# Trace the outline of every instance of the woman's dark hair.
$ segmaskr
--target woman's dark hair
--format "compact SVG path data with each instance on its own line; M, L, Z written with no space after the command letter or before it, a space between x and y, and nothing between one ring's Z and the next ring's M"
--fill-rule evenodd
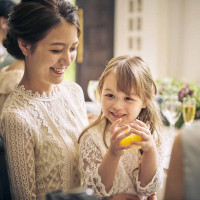
M32 45L32 51L34 51L38 41L42 40L46 36L50 29L62 22L65 21L76 26L77 30L78 36L80 35L80 31L77 12L77 8L68 2L63 0L22 0L22 2L15 6L9 18L8 26L9 28L6 39L3 42L4 47L6 48L9 54L18 59L24 60L24 56L20 49L18 45L18 39L20 38L28 44Z

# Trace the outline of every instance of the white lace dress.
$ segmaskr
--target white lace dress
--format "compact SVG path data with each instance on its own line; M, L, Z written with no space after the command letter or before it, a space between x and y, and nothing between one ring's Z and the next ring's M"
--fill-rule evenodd
M150 196L153 192L157 191L162 184L164 175L162 166L163 160L164 151L162 139L158 134L154 134L154 140L155 140L159 156L159 165L155 174L152 180L147 186L143 187L140 184L138 177L141 154L139 150L126 151L120 159L114 181L113 186L108 193L105 191L105 187L101 181L101 178L98 173L98 167L100 164L107 151L107 149L103 141L103 130L105 126L105 121L103 121L95 127L93 127L86 132L81 139L80 144L80 156L81 180L81 185L84 187L89 187L93 189L98 198L101 198L111 196L115 194L125 193L130 194L138 195L142 200L147 199L147 196ZM110 133L107 128L106 135L106 139L108 146L110 139Z
M6 150L9 168L9 172L14 199L19 200L45 199L45 193L60 189L64 190L80 186L80 173L78 167L78 149L77 138L82 130L88 123L83 93L81 88L75 82L64 82L59 85L55 86L55 90L50 94L39 95L38 93L33 94L31 91L26 91L23 86L19 86L13 90L4 105L1 116L0 132L3 136L4 141L6 146Z

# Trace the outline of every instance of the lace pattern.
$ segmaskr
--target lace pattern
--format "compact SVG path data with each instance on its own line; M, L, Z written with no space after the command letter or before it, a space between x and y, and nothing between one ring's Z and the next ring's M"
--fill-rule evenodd
M1 133L3 136L6 147L9 171L14 199L44 199L45 194L48 192L60 189L66 190L80 185L80 173L78 169L78 148L77 139L84 126L88 125L84 99L82 90L76 83L70 82L64 82L60 85L56 86L54 92L50 94L42 94L36 93L34 94L30 91L26 91L23 86L19 86L12 91L6 102L1 115ZM73 102L74 106L69 104L69 98ZM82 121L80 121L78 115L81 116Z
M108 193L105 191L105 187L101 181L101 178L98 173L98 168L107 150L103 142L103 127L105 126L105 122L101 122L101 123L87 131L81 139L80 144L80 157L81 179L81 185L85 187L89 187L93 189L98 197L99 198L107 197L115 194L124 193L133 194L139 196L141 200L145 199L154 192L158 190L161 185L163 178L163 166L162 166L164 151L162 139L159 135L154 136L159 156L159 165L155 174L151 181L146 187L142 187L138 179L139 168L141 157L140 151L125 151L124 155L120 159L117 170L113 185L111 189ZM110 138L110 134L106 131L106 138L108 145Z

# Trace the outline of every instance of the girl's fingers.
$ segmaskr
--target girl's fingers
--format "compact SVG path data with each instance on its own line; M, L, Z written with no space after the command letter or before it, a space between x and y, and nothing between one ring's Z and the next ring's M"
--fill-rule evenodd
M117 127L122 120L120 117L118 120L117 118L116 122L115 120L111 126L111 132L114 133L115 132Z
M128 136L133 132L129 131L126 133L121 133L121 134L116 137L118 138L116 138L118 143L120 143L120 141Z
M136 145L143 146L147 143L146 142L140 141L141 142L137 141L133 141L132 140L131 145Z
M143 122L137 119L134 121L141 126L144 127L148 128L147 127L146 124Z
M134 130L132 131L137 130L143 132L144 132L149 135L151 135L151 133L149 129L148 129L146 125L144 126L146 127L139 126L139 125L135 123L131 123L130 125Z
M137 135L142 137L142 140L146 140L144 141L149 140L149 135L143 132L144 131L139 131L135 129L131 129L131 132Z

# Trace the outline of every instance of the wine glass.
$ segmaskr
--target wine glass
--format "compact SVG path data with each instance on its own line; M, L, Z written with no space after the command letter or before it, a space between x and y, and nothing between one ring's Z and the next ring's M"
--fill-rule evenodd
M182 110L183 114L183 118L186 125L190 125L194 120L196 111L196 102L195 98L194 98L190 96L186 96L188 97L184 97L183 100L183 106Z
M89 97L92 102L98 102L99 99L97 90L98 80L90 80L88 84L87 91Z
M89 97L92 102L86 102L86 104L87 112L90 113L95 114L99 114L101 111L100 102L100 98L98 92L97 93L98 80L90 80L88 84L87 91Z
M173 95L171 96L167 96L169 97L165 98L161 104L161 110L164 116L166 117L170 124L170 133L173 134L175 126L176 121L179 119L182 112L182 103L179 101L177 96L173 96ZM171 136L173 136L172 134Z

